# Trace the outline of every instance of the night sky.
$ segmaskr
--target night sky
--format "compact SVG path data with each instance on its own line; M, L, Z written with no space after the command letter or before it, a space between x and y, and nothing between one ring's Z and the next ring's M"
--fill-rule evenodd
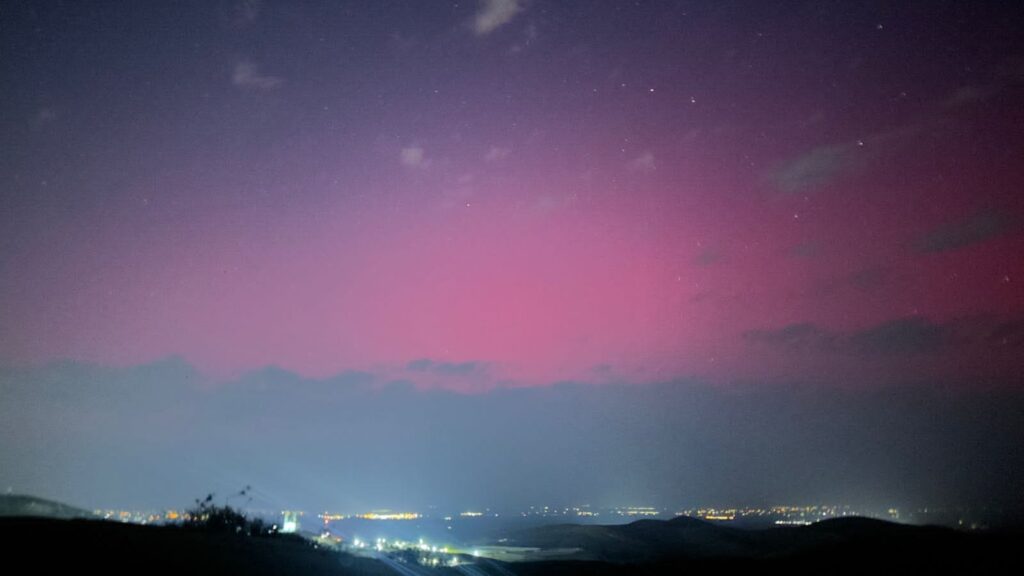
M1024 11L1008 2L662 2L517 0L249 2L4 2L0 10L0 458L0 485L89 505L173 505L220 487L260 485L285 502L311 506L481 505L588 500L615 505L804 501L1024 503L1016 487L1024 481L1024 31Z

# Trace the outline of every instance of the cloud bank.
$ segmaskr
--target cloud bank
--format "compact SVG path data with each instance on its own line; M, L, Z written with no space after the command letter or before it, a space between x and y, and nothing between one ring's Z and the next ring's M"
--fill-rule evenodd
M1021 505L1019 487L1024 480L1024 393L1010 389L974 390L939 385L852 389L823 386L711 386L695 381L599 386L569 383L471 394L420 390L374 373L350 372L323 379L308 379L273 367L213 386L183 361L174 360L118 369L66 362L31 368L0 369L0 485L85 506L176 507L212 490L225 494L251 483L286 507L359 511L385 507L516 507L540 504L645 505L663 506L835 502L879 506L948 505L976 502ZM791 344L819 337L818 329L804 325L757 338ZM409 369L463 372L479 368L473 363L451 365L424 359L409 362ZM898 337L918 341L923 335L905 327L861 336L865 343ZM1019 326L1001 337L1021 339Z
M521 0L481 0L479 8L472 21L472 28L477 35L486 35L509 22L525 8Z

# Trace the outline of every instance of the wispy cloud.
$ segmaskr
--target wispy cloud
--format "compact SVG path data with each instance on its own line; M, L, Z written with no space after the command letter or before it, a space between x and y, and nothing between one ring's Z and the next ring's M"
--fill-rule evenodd
M699 253L694 259L694 263L701 266L709 266L723 262L723 254L719 250L711 248L706 248Z
M514 44L510 47L509 52L515 54L522 52L528 48L537 40L538 34L537 25L530 23L525 29L522 41Z
M57 121L59 117L56 111L50 108L40 108L31 118L31 124L33 128L39 128L53 123Z
M942 108L950 109L964 107L984 102L995 96L1005 89L1015 87L1019 88L1024 80L1024 57L1017 56L1007 58L998 64L987 80L977 84L966 85L959 87L943 100L941 104Z
M795 323L776 329L752 330L743 334L745 342L796 352L837 352L862 356L909 356L939 352L955 342L962 345L969 341L980 341L977 329L969 333L964 329L965 322L936 323L924 317L913 316L886 321L860 330L846 332L832 331L811 323ZM982 329L979 334L987 334L994 329L990 326Z
M510 155L511 151L509 148L497 147L496 146L490 148L484 156L485 161L490 162L496 162L505 159Z
M889 130L868 134L853 140L819 146L776 165L767 175L767 180L780 191L786 193L804 193L826 186L839 178L853 174L879 159L891 156L923 131L936 128L941 125L941 120L926 120Z
M794 323L778 329L752 330L744 333L743 338L749 343L766 345L774 347L781 347L789 349L802 350L812 349L819 350L823 348L830 347L836 336L811 323Z
M954 90L942 103L943 108L956 108L980 102L986 100L998 92L998 88L990 86L977 86L967 85Z
M472 28L477 35L486 35L507 23L523 10L524 6L521 0L481 0L479 8L472 21Z
M893 320L850 335L848 341L855 351L866 354L915 354L936 352L950 342L954 326L936 324L925 318L919 317L910 317Z
M819 242L806 241L791 247L786 251L786 254L791 257L802 258L812 258L817 256L822 252L822 248Z
M435 361L428 358L422 358L410 362L405 366L408 370L416 372L429 372L441 375L450 376L467 376L475 374L479 374L486 371L487 367L487 363L474 361L456 362Z
M400 153L400 160L403 165L413 168L426 168L430 166L431 162L426 156L423 148L419 146L410 146L402 149Z
M1004 214L993 211L982 211L964 219L947 223L928 232L918 239L915 244L918 250L928 253L934 253L945 252L960 249L1010 232L1013 228L1012 219Z
M40 122L49 122L53 121L57 119L57 115L55 111L49 108L42 108L37 112L36 116L36 120Z
M656 170L656 160L654 154L649 151L645 151L645 152L631 160L627 165L628 169L635 172L649 173Z
M256 20L259 16L262 9L262 4L261 0L240 0L235 6L236 19L241 23L250 23Z
M234 85L242 88L267 90L275 88L283 84L284 79L280 77L261 73L260 69L255 63L248 61L241 61L236 64L232 73L232 81Z
M852 165L853 155L857 148L856 144L841 144L818 147L783 164L770 174L769 178L782 192L791 193L799 192L818 187L830 181Z
M887 285L891 280L893 273L891 268L884 266L872 266L858 271L854 273L847 278L848 283L858 289L865 292L870 292L878 290Z

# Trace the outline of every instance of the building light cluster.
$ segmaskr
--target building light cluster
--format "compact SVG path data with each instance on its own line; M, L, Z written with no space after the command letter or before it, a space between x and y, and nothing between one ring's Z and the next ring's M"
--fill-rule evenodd
M191 518L188 513L175 510L158 511L144 510L126 510L104 509L97 509L92 512L97 517L109 520L135 524L161 524L183 520L187 520Z
M334 514L325 512L317 516L323 521L325 525L335 521L339 521L347 519L351 517L350 515L338 514Z
M623 516L659 516L662 512L658 509L651 507L626 507L624 508L619 508L613 509L613 513Z
M675 516L684 516L698 518L711 521L726 521L758 519L771 521L779 526L806 525L822 520L839 517L859 515L870 515L855 511L850 506L827 505L786 506L734 508L705 508L689 509L676 512ZM891 519L898 519L898 511L890 509L888 514Z
M421 518L420 514L413 512L397 512L386 511L382 512L371 512L363 514L359 514L354 517L367 520L415 520Z
M348 551L384 560L388 562L413 563L423 566L434 567L458 567L465 562L459 558L460 552L445 546L432 545L423 539L413 542L396 539L377 538L371 542L355 537L351 543Z
M855 509L848 505L785 505L754 507L703 507L683 509L675 512L650 506L630 506L603 508L580 505L576 506L532 506L515 514L524 518L576 518L586 522L601 521L614 522L643 517L666 518L684 516L718 522L751 522L784 526L804 525L832 518L852 516L861 516L912 523L936 523L973 529L984 529L988 525L980 519L999 512L991 509L949 508L926 508L906 510L887 508L874 511ZM394 511L385 509L362 513L323 512L317 515L325 527L334 522L357 519L361 520L384 521L443 520L450 531L458 521L474 521L502 516L488 507L449 514L427 514L411 511ZM96 517L112 521L137 524L166 524L186 522L194 519L188 511L170 509L161 511L140 510L98 509L92 511ZM285 530L298 529L298 518L305 513L298 511L248 510L247 514L264 518L288 516L281 524Z

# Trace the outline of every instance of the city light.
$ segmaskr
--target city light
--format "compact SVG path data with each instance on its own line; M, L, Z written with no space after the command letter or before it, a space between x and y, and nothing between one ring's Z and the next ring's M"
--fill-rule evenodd
M358 515L355 517L367 520L382 520L386 521L401 520L413 520L418 519L422 516L418 513L406 512L383 512L379 513L373 512Z

